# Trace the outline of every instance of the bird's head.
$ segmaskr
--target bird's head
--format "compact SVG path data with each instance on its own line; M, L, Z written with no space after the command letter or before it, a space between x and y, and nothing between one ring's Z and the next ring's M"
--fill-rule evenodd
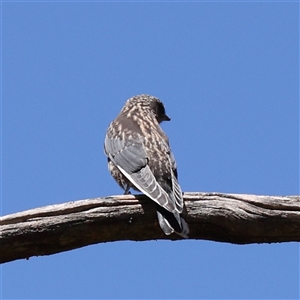
M144 113L149 114L149 113L153 115L160 124L163 121L170 121L171 119L166 115L165 108L162 102L157 98L156 97L145 94L141 94L133 97L127 100L124 107L123 106L122 112L127 113L131 112L135 113L139 113L143 114Z

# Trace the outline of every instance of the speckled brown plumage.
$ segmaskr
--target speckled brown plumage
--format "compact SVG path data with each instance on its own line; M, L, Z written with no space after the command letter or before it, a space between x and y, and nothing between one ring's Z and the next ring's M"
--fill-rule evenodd
M175 160L170 148L168 138L159 125L163 121L168 121L171 119L166 115L163 103L158 99L152 96L143 94L128 99L117 118L111 123L107 131L104 145L105 153L108 157L108 166L112 176L126 193L132 188L140 191L145 194L157 204L157 211L159 223L165 234L170 234L174 231L183 237L187 237L188 231L188 226L184 220L180 217L183 207L183 202L181 189L177 180L177 170Z

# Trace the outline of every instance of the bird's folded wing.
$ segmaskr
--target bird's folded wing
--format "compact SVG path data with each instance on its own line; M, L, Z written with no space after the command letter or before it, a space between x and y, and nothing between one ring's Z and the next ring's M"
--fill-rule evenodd
M148 160L146 153L143 147L142 139L135 139L127 140L126 142L117 138L110 138L106 137L104 146L105 152L118 169L119 169L135 187L165 209L171 212L177 211L175 206L175 202L171 200L169 196L165 191L157 182L152 172L147 164Z
M118 138L110 138L106 137L105 140L104 149L106 154L112 161L117 167L120 166L130 174L140 169L147 164L147 159L146 154L142 146L142 141L136 139L127 141L122 140Z
M181 213L183 209L183 200L182 191L175 174L175 171L177 175L177 168L175 159L173 154L170 150L170 163L172 167L171 174L172 185L172 189L175 200L176 207L178 212Z

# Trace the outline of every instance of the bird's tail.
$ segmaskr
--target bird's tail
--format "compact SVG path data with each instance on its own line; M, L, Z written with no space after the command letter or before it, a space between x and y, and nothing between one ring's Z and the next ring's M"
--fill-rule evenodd
M189 230L188 224L186 222L180 215L178 212L172 213L168 211L161 207L161 206L157 205L157 213L159 224L161 228L167 236L174 232L183 237L184 238L188 238Z

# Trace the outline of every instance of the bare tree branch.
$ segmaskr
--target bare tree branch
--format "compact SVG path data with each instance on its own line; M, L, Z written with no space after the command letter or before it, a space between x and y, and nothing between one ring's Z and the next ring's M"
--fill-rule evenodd
M69 250L92 244L103 242L126 240L139 241L161 239L177 240L182 238L176 235L165 236L159 227L153 203L142 195L123 195L102 198L90 199L76 201L33 209L5 216L0 218L1 235L0 240L0 259L1 263L34 256L47 255ZM201 239L240 244L300 241L300 196L265 196L234 194L208 193L184 193L186 209L184 216L190 227L190 239Z

